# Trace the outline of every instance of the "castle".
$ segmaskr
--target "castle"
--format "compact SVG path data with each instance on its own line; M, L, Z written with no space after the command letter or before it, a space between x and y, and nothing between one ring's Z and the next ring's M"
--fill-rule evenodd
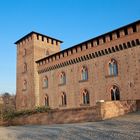
M36 106L48 106L53 109L57 108L61 109L68 108L77 108L87 106L94 106L98 100L103 100L107 101L116 100L128 100L133 99L135 100L140 99L140 20L119 28L81 43L61 51L60 48L62 41L36 32L32 32L23 37L14 43L17 45L17 63L16 104L17 110L34 108Z

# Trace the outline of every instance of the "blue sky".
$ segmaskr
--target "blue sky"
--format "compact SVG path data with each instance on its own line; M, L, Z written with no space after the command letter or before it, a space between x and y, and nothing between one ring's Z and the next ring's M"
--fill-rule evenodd
M81 42L119 27L140 19L140 0L0 0L0 92L9 92L16 93L16 47L14 44L14 42L23 36L31 31L36 31L59 39L65 41L62 45L62 49L64 49Z

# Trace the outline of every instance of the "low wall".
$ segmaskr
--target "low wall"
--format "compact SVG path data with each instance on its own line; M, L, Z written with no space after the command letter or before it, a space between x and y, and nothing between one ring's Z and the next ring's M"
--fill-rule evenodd
M9 125L15 125L32 124L49 124L72 123L83 122L90 121L94 121L98 120L99 116L99 113L97 108L93 107L87 107L83 108L71 109L57 110L53 110L45 113L41 113L35 114L28 116L24 116L16 118L9 122Z
M98 105L100 109L100 115L102 116L100 116L102 120L108 119L114 117L115 117L126 114L126 113L133 112L137 110L137 106L136 101L109 101L107 102L99 103L99 105Z
M137 107L137 104L140 103L140 99L139 102L133 101L116 101L98 102L95 107L87 107L71 109L56 110L52 110L48 112L35 114L29 116L25 116L17 117L12 120L6 122L5 121L3 125L15 125L34 124L49 124L68 123L75 123L91 121L95 121L104 120L110 118L115 117L126 114L127 113L136 111Z
M0 120L0 126L8 126L9 124L9 122L7 121Z

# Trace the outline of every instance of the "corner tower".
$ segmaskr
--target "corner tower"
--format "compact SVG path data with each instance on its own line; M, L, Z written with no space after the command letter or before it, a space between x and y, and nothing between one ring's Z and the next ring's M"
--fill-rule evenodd
M62 41L36 32L31 32L14 43L17 45L17 65L16 70L17 68L16 77L16 106L17 110L26 109L32 108L36 106L39 106L39 79L37 71L37 67L35 61L36 61L46 56L56 53L60 51L60 45L62 42Z

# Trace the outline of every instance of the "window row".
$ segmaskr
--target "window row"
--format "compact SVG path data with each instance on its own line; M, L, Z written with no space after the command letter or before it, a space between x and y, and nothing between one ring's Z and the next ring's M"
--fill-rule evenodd
M86 105L87 103L87 105L90 104L89 92L85 89L82 93L82 104ZM61 95L60 99L61 101L60 106L66 106L67 104L67 97L65 92L62 92ZM45 101L44 99L45 105L45 106L49 106L49 96L47 95L45 95Z
M117 76L118 74L118 65L116 60L115 59L111 59L111 60L108 64L108 72L109 76ZM88 68L85 66L84 65L81 69L81 77L80 75L81 79L79 80L84 81L88 80ZM61 72L59 76L59 85L65 85L66 83L66 76L65 72ZM43 88L48 88L48 83L49 81L47 76L46 75L43 79ZM27 88L27 82L25 79L23 82L23 90L26 90ZM24 68L24 72L27 71L27 65L25 62Z
M120 100L120 93L119 88L115 85L113 85L110 90L110 96L112 101L116 100ZM90 96L88 90L84 89L81 94L82 97L82 101L81 105L89 105L90 103ZM65 92L62 92L61 95L61 99L60 97L61 103L60 101L60 106L66 106L67 104L67 97ZM45 106L49 106L49 97L46 93L44 101Z
M115 59L111 59L108 63L108 75L111 76L117 76L118 74L118 65L116 60ZM85 81L88 80L88 68L85 66L84 65L81 69L80 74L81 75L80 78L81 81ZM61 72L59 76L59 85L65 85L66 83L66 76L65 72ZM46 75L43 79L43 88L48 88L48 82L49 80L47 76Z

